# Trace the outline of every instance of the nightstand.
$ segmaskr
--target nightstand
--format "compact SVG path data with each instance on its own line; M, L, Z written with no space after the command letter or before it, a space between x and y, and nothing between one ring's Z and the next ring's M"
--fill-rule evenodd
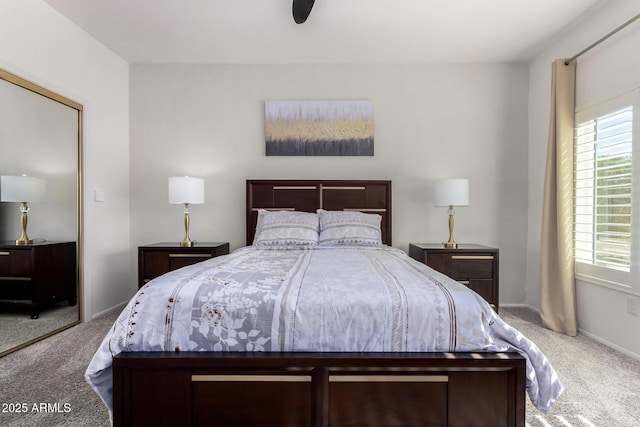
M179 242L161 242L138 247L138 284L139 288L154 278L168 272L185 266L190 265L215 257L229 253L229 242L197 242L194 246L188 247L182 247Z
M35 319L39 317L40 310L65 300L73 307L77 302L77 277L76 242L62 242L48 241L26 245L16 245L14 241L4 242L0 243L0 302L29 306L31 319Z
M415 243L409 245L409 256L467 286L477 293L494 306L496 313L499 308L499 249L475 244L459 244L457 249L446 248L440 243Z

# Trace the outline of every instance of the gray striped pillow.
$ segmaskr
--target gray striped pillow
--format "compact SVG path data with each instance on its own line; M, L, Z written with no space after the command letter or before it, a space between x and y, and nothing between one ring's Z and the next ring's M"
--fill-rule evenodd
M377 214L368 214L360 212L348 211L328 211L320 209L317 212L319 216L320 226L319 245L382 245L381 229L380 226L382 217Z
M310 246L318 243L318 236L319 224L318 215L314 213L291 211L269 211L260 209L258 212L256 231L253 244L257 246L271 246L294 245Z

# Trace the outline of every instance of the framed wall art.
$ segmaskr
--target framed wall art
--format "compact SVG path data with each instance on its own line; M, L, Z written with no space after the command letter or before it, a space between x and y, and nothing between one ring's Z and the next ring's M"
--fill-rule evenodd
M303 101L289 100L265 101L265 135L267 156L374 156L374 147L373 105L370 100Z

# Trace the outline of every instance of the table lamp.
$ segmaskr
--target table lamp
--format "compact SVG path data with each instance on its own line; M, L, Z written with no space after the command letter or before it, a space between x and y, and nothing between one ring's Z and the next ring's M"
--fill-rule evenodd
M187 247L195 246L195 242L190 239L189 234L189 225L190 221L189 214L189 208L190 204L204 204L204 179L186 176L182 177L169 177L169 204L185 204L184 215L185 234L184 239L180 242L180 246Z
M457 248L458 244L453 240L454 218L454 206L468 206L469 202L469 183L467 179L449 179L438 181L435 186L434 197L434 206L440 207L447 206L449 215L449 242L443 243L446 248Z

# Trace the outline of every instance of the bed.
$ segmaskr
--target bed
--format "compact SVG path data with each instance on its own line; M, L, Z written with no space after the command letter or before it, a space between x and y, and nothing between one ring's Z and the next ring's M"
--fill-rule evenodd
M547 359L531 341L503 322L484 300L453 280L412 259L391 245L391 181L279 180L247 180L246 185L247 246L226 255L165 274L142 287L121 314L87 368L86 379L109 408L114 425L327 426L524 426L526 393L537 408L548 413L563 389Z

